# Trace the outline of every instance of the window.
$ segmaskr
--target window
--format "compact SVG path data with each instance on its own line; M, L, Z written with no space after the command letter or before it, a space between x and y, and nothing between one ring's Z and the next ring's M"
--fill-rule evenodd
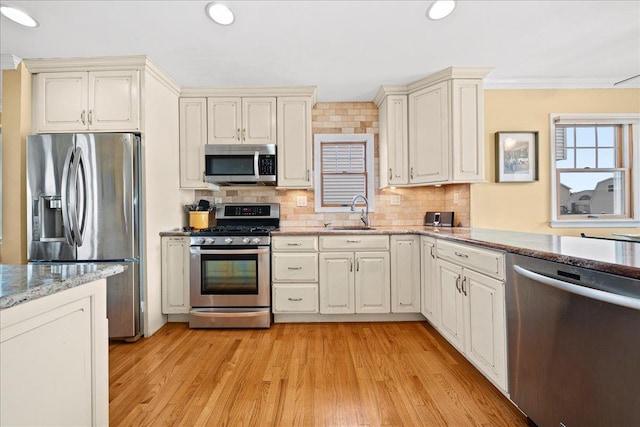
M373 155L373 134L316 134L314 138L315 185L315 212L350 212L351 201L356 194L363 194L369 202L369 210L374 212L374 190ZM363 203L358 203L359 207Z
M640 121L640 114L625 114L617 115L595 114L584 115L578 114L551 114L551 139L555 149L551 150L552 214L551 226L558 227L633 227L640 225L638 210L639 163L638 159L638 125Z

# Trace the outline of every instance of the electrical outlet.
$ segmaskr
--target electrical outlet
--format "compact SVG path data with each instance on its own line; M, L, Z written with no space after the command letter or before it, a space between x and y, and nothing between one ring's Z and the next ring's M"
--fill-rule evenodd
M307 205L307 196L301 195L303 196L297 196L297 206L300 207L306 207Z
M399 206L401 203L401 196L399 195L392 195L390 199L390 205L395 206Z
M454 204L458 204L459 202L459 193L454 193L453 196L453 202Z
M215 197L214 200L214 204L218 205L221 204L222 204L222 198L220 197Z

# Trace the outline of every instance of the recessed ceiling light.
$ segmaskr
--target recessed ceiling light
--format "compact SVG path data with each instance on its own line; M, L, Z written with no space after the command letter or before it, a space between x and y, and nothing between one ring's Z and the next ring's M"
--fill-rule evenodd
M235 19L234 15L230 8L224 4L220 3L213 2L208 5L206 10L209 17L215 22L221 25L229 25L233 23Z
M438 0L432 3L427 12L428 17L433 20L438 20L444 18L450 14L455 9L456 3L454 0Z
M39 23L25 12L15 8L6 6L0 6L0 13L9 19L21 25L28 27L37 27Z

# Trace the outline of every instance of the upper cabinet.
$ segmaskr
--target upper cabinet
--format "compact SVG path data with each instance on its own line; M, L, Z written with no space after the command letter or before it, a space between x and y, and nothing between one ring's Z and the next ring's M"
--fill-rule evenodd
M65 72L44 72L36 74L34 111L36 132L103 131L140 131L140 94L139 71L135 70L115 71Z
M382 86L375 99L380 111L380 186L411 186L484 181L483 101L483 80L491 69L487 68L448 68L405 86Z
M316 97L316 87L291 87L289 88L184 88L180 100L180 186L184 189L205 189L209 186L203 181L204 165L204 149L207 144L277 144L277 158L278 188L312 188L312 110Z
M208 144L215 144L276 144L276 97L210 97L208 101Z

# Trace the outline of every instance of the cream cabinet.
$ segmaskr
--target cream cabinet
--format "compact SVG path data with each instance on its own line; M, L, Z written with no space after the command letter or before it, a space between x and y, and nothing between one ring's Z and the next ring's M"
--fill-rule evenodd
M421 264L420 273L421 295L421 312L430 323L439 329L440 327L439 318L437 309L438 293L438 287L436 281L436 257L435 246L436 240L430 237L424 236L420 236L421 253L420 256Z
M320 250L319 265L320 314L384 313L390 313L390 269L389 236L383 235L370 236L352 235L342 236L319 236Z
M0 317L0 425L13 426L59 425L63 426L105 426L109 425L108 338L108 322L106 314L106 278L94 281L2 310Z
M413 235L391 235L390 240L391 270L391 311L394 313L420 313L420 305L420 237Z
M189 250L190 238L187 236L163 236L161 239L161 250L162 258L161 262L162 312L165 314L183 314L190 312L189 266L190 256Z
M375 97L380 113L380 186L384 187L389 185L410 186L484 181L484 152L483 79L491 69L485 68L467 68L451 67L404 86L382 86ZM406 114L404 114L401 102L403 95L407 100ZM405 128L408 135L405 142ZM402 160L407 155L407 161Z
M277 97L277 122L278 184L278 188L313 188L312 173L312 139L311 135L312 97Z
M276 144L276 97L209 97L208 102L208 144Z
M471 246L438 240L437 245L438 256L436 273L439 295L440 332L474 364L478 369L501 389L507 392L506 337L505 302L504 285L504 254ZM477 271L483 269L484 275Z
M37 133L51 132L100 131L140 131L140 94L139 71L135 70L114 71L43 72L35 74L34 129Z
M207 99L203 97L201 98L181 98L179 102L180 125L179 144L180 166L180 187L184 189L196 189L207 188L207 184L204 181L204 152L207 141Z
M409 184L408 175L408 157L409 153L408 144L408 126L407 95L389 95L384 98L379 106L379 143L380 157L380 187L383 188L388 186L405 185Z
M275 314L309 313L318 313L318 236L273 236L272 241L272 309Z

